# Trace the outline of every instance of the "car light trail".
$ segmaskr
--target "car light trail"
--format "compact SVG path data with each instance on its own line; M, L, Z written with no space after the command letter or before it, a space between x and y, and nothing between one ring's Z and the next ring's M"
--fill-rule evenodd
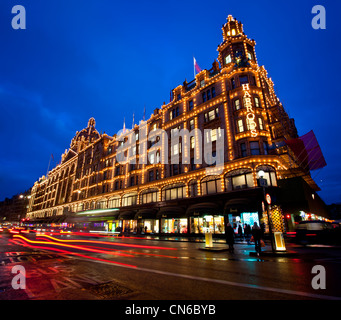
M98 250L87 248L86 247L73 245L55 242L49 241L42 241L30 240L22 236L18 235L14 235L13 237L18 238L20 238L30 243L39 244L49 244L63 247L75 249L92 252L95 253L99 253L115 255L123 256L128 257L133 257L135 256L131 255L110 251Z
M58 239L54 237L49 236L44 234L38 236L50 238L55 241L62 242L72 242L91 243L97 243L109 245L114 246L120 246L137 248L148 249L170 250L177 250L177 248L162 247L156 246L137 245L120 243L114 242L107 242L92 240L84 240L76 239L72 240Z
M22 237L24 239L24 240L20 240L21 239L16 240L19 242L23 245L27 247L44 250L53 251L57 252L61 254L70 255L74 255L79 257L97 261L118 265L131 268L137 268L137 266L123 263L115 261L94 257L82 254L59 249L55 248L41 246L29 245L31 244L25 242L26 238ZM48 242L44 242L42 243L46 243Z

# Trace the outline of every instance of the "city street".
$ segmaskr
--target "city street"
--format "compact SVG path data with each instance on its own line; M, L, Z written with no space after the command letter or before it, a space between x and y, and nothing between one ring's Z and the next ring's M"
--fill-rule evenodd
M341 248L329 246L311 246L305 247L289 244L288 249L297 255L286 257L275 257L267 256L259 258L248 255L255 247L245 243L235 244L235 254L223 250L211 251L200 250L206 245L202 242L166 241L133 238L84 237L75 235L33 234L19 234L12 236L3 233L0 237L0 300L85 300L109 299L136 300L246 300L263 299L270 300L333 299L341 298L341 279L339 270L341 261ZM312 273L312 268L317 265L324 266L326 273L326 289L313 289L312 280L317 274ZM12 272L12 268L19 265L24 266L26 273L26 289L13 289L12 280L17 274ZM215 249L227 249L226 243L214 243Z

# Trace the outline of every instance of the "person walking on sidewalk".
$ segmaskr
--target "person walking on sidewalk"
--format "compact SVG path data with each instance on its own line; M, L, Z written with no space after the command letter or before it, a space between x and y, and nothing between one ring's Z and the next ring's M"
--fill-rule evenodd
M260 227L258 226L257 222L254 222L254 224L252 228L252 233L253 239L255 243L255 249L258 256L260 255L261 251L261 243L262 231Z
M234 253L234 230L231 225L232 224L228 223L225 231L226 243L227 243L229 247L229 251L230 253Z

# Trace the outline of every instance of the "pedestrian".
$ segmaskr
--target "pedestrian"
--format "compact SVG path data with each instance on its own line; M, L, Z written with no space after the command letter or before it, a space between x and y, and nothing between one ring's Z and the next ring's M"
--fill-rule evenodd
M230 253L234 253L234 230L229 222L226 227L225 234L226 239L226 243L227 243L229 247L229 251Z
M243 232L241 224L239 224L238 227L238 235L241 241L242 241L243 237Z
M260 255L261 251L261 243L262 231L260 227L258 225L255 221L251 231L255 244L255 249L258 256Z
M245 224L244 234L245 234L248 246L249 245L250 245L251 232L251 228L249 224Z

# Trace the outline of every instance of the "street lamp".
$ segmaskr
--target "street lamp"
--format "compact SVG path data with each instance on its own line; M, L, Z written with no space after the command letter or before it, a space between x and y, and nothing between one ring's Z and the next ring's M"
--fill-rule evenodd
M263 170L259 170L261 171L258 171L259 181L259 183L263 190L263 197L264 205L267 201L266 200L266 194L265 189L267 185L267 181L268 180L264 179L265 173ZM275 248L274 245L272 228L271 223L269 210L270 204L267 203L266 206L266 211L268 220L269 232L271 242L272 252L275 252Z

